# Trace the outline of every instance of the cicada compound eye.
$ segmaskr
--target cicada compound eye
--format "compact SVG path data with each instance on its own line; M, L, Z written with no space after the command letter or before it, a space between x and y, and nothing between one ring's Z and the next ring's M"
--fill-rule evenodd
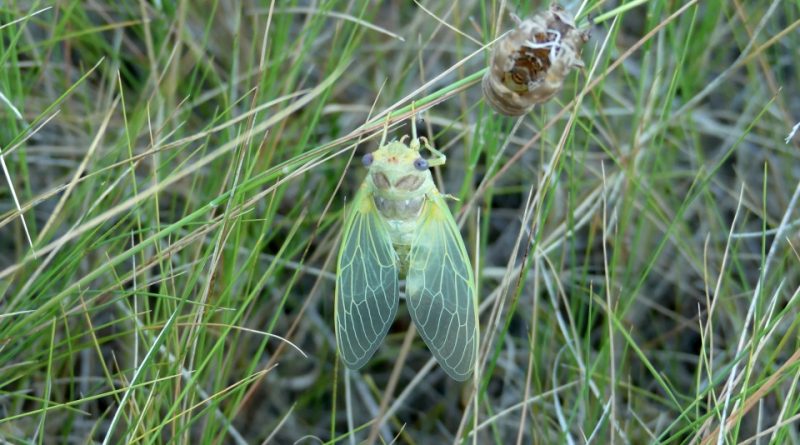
M424 170L428 169L429 165L427 160L421 157L415 160L413 164L416 169L420 171L424 171Z
M362 158L362 164L366 167L367 167L371 166L374 160L374 157L372 153L366 153Z

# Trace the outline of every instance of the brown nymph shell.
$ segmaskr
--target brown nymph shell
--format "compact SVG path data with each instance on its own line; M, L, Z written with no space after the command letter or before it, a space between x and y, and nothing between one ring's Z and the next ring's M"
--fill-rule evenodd
M511 116L518 116L526 113L536 104L546 102L562 88L564 80L572 68L584 66L580 56L581 47L588 39L588 31L577 30L573 17L557 4L551 8L523 21L516 16L511 16L517 26L494 45L489 68L482 80L482 89L487 102L498 112Z

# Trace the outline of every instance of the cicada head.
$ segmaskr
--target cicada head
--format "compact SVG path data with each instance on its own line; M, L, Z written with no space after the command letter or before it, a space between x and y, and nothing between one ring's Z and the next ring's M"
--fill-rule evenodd
M414 148L420 143L415 139L410 147L401 141L392 141L375 151L364 156L362 160L365 166L369 167L369 174L367 179L377 192L382 195L389 194L393 197L400 198L404 197L417 196L433 184L427 160L421 156L419 150Z
M494 45L490 68L483 77L482 86L484 96L492 108L503 114L514 116L525 114L536 104L545 102L551 98L562 88L564 80L572 68L584 66L580 56L581 47L588 39L588 31L578 30L571 15L559 6L553 5L550 9L523 21L516 16L512 16L517 26Z

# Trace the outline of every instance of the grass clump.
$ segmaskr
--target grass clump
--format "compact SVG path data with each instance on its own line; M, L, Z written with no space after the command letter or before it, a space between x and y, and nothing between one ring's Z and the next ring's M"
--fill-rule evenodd
M518 119L497 115L482 101L480 83L494 40L511 25L507 14L533 15L526 2L276 2L204 1L102 3L67 0L59 2L13 1L0 4L0 143L4 187L0 189L0 438L9 443L355 443L370 438L408 443L798 443L800 347L798 340L800 138L785 139L800 118L795 50L800 44L800 9L792 2L630 2L619 7L598 0L569 6L579 24L597 18L581 56L586 67L566 79L562 93ZM376 148L386 116L391 116L390 138L407 134L412 101L424 118L424 133L449 159L434 175L440 190L460 199L451 203L477 270L482 358L475 382L458 385L437 368L419 337L406 338L410 320L401 314L372 361L356 374L337 363L333 325L334 264L346 205L365 173L351 158Z

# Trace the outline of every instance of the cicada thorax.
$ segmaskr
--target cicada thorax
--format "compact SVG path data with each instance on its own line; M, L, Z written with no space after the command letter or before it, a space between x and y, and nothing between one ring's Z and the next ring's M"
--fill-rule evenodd
M420 217L428 195L435 187L426 160L420 157L419 152L400 142L392 142L372 153L368 159L369 172L367 181L375 207L386 226L399 260L401 276L407 271L409 249L421 222Z
M419 215L424 201L424 197L417 197L405 199L394 199L387 197L383 197L379 195L375 195L374 200L376 207L383 218L387 220L406 221L415 220Z

